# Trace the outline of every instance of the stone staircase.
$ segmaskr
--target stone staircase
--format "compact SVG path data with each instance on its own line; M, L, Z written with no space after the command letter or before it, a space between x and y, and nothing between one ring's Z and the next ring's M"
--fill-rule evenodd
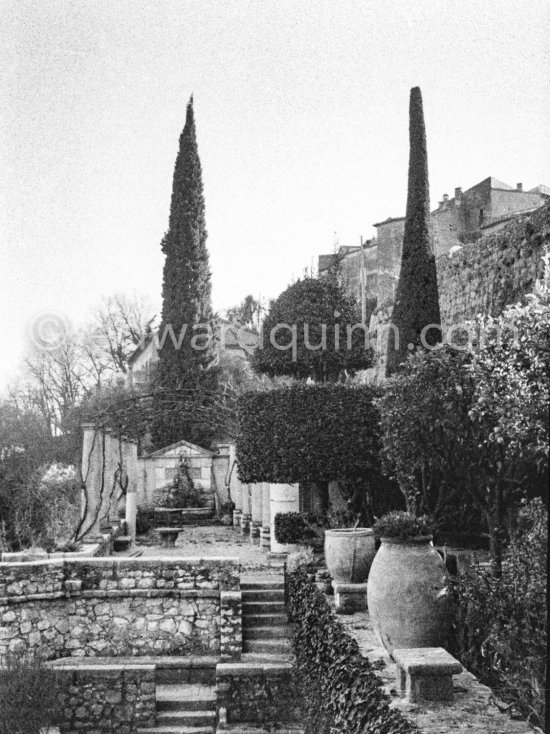
M284 598L284 584L282 580L252 580L244 580L241 584L242 601L243 637L243 651L242 662L254 662L289 659L291 649L290 640L290 629L288 624Z
M216 699L215 686L202 684L174 683L172 684L157 684L156 688L157 708L157 723L155 727L137 729L137 734L214 734L216 726Z
M153 727L142 727L137 729L137 734L214 734L216 727L216 704L215 667L217 663L217 657L191 657L183 658L157 657L156 682L156 700L157 724Z
M282 670L284 675L291 669L290 658L291 651L290 632L284 599L284 584L281 574L270 575L244 574L241 584L243 652L241 660L213 667L211 660L203 661L199 659L185 669L181 660L178 667L166 659L158 669L156 679L157 723L155 727L137 728L137 734L214 734L217 730L216 705L221 703L216 697L216 675L242 675L243 671L251 675L280 675ZM229 724L225 722L219 725L225 734L267 734L267 730L260 725L250 722ZM304 729L294 722L276 722L277 734L300 734ZM228 677L218 677L217 682L228 680ZM224 669L224 673L215 673Z

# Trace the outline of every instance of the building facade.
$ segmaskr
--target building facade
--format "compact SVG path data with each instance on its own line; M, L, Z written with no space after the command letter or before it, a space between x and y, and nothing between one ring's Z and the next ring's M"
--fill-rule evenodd
M521 183L513 187L491 176L464 191L458 186L452 199L445 193L431 216L433 245L436 258L450 253L452 249L475 241L481 237L499 230L515 217L535 210L550 200L550 187L541 185L525 192ZM334 254L319 256L318 269L320 275L326 274L331 267L337 266L342 281L348 293L362 306L364 322L368 323L375 308L389 308L393 302L399 276L405 223L405 217L391 217L373 225L376 229L376 239L368 240L362 247L342 247Z

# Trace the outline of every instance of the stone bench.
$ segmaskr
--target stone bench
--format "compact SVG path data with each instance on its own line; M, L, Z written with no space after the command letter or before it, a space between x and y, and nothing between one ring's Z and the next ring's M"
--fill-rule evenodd
M179 534L181 531L181 529L176 527L162 527L156 529L159 536L160 545L164 547L174 547Z
M132 542L132 536L123 535L113 538L113 547L115 551L125 551L131 546Z
M422 701L453 701L454 697L452 675L462 673L462 665L444 649L439 647L397 649L393 651L392 656L397 665L400 684L400 695L406 697L411 704Z

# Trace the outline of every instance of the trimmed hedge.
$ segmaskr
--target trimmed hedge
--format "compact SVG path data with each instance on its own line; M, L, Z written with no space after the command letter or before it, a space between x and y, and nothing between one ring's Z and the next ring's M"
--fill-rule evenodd
M304 514L295 512L283 513L276 514L274 523L275 537L278 543L287 544L312 544L317 539L318 534L308 519Z
M248 392L240 398L238 409L238 431L236 451L239 477L242 482L249 483L262 482L285 483L330 481L345 478L365 478L380 473L379 456L379 418L372 401L381 394L379 389L368 386L348 386L330 383L317 385L300 384L265 392Z
M420 731L397 711L389 707L389 698L380 688L381 683L368 660L361 655L357 642L347 634L341 624L334 616L323 594L309 581L303 570L288 575L288 603L291 620L295 623L293 642L295 656L303 693L305 722L305 734L331 734L336 731L348 734L410 734Z

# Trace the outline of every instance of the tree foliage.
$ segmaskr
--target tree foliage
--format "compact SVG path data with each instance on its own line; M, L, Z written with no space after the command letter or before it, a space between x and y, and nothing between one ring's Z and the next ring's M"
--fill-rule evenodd
M510 544L505 554L501 578L495 579L487 568L477 564L471 567L466 575L459 579L457 637L460 659L467 668L495 691L499 698L511 705L533 725L544 726L547 649L547 581L548 513L538 497L521 507L518 526L512 535Z
M384 394L377 402L381 415L383 453L387 469L395 474L411 510L439 513L455 495L467 493L485 519L491 537L493 557L498 571L507 529L513 522L514 511L523 497L546 493L548 450L548 415L550 363L550 305L547 288L541 287L530 297L527 305L510 307L497 319L480 317L475 325L478 334L477 345L471 349L446 347L430 352L420 352L412 356L401 373L388 380Z
M227 309L226 315L229 320L243 326L251 328L258 328L260 316L263 309L260 301L256 299L249 293L239 305Z
M214 359L213 330L209 260L206 244L207 237L201 165L198 153L192 97L187 108L186 122L179 141L179 151L176 159L168 230L162 242L162 250L166 257L163 274L163 300L160 330L159 359L156 378L157 393L153 438L156 447L166 446L183 438L207 445L210 437L201 426L189 418L193 410L169 410L172 403L168 393L174 390L184 391L187 404L198 408L207 400L206 393L215 388L217 370L211 367ZM167 391L167 398L163 398L162 391Z
M341 490L350 503L350 508L366 522L372 523L373 494L384 491L386 483L380 472L378 414L373 401L378 392L371 386L348 386L336 384L294 385L264 392L249 392L238 400L237 464L240 480L247 483L264 482L284 483L313 482L319 487L324 511L328 511L328 483L336 479Z
M407 205L401 267L391 322L397 333L391 330L389 336L386 370L388 375L393 374L406 359L410 351L421 346L422 331L431 324L440 325L440 316L436 269L430 230L430 207L426 138L421 91L419 87L411 88L409 115L410 156L409 160ZM440 340L439 329L428 329L425 334L425 343L432 345Z
M361 326L356 304L346 294L335 278L324 277L320 278L304 277L287 288L271 305L263 324L260 345L252 354L252 364L255 371L272 376L288 375L299 379L312 378L317 382L334 381L345 371L352 372L372 366L373 358L372 351L368 345L368 330ZM296 348L291 347L294 339Z

